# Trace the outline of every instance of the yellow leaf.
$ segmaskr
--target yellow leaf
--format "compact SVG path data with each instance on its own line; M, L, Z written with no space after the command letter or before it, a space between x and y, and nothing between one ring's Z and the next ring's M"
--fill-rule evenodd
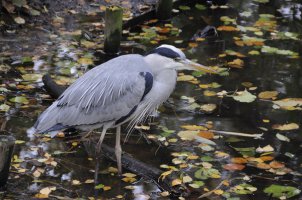
M216 96L216 92L208 90L206 90L203 92L204 96L210 96L208 97L212 96Z
M182 76L178 76L177 81L192 81L196 79L194 76L190 75L180 75Z
M270 99L275 100L278 94L278 92L276 91L263 91L265 92L260 92L258 95L259 98L264 99Z
M40 190L39 193L43 195L47 195L48 196L51 192L56 190L56 187L52 186L54 187L46 187Z
M104 186L103 189L105 191L107 191L111 189L111 187L109 186Z
M38 194L35 195L35 198L41 199L45 199L48 198L48 195L38 193Z
M137 174L130 173L124 173L123 176L132 178L137 176L135 175Z
M83 183L89 184L90 183L94 183L94 180L92 179L88 179Z
M234 61L228 62L228 64L230 67L238 68L242 68L244 65L244 61L240 59L237 58L237 59L232 60Z
M170 175L173 171L174 170L171 170L163 172L160 176L160 177L163 181L166 177L166 176Z
M221 195L225 192L224 191L220 189L217 189L213 191L216 195Z
M25 143L25 141L21 140L17 140L16 139L15 144L20 144Z
M193 181L193 179L189 176L187 175L182 178L183 183L188 183Z
M182 182L180 179L174 179L171 184L173 186L179 185L183 183Z
M295 123L291 123L287 124L282 124L284 125L276 124L271 127L276 130L285 131L294 130L299 129L299 125Z
M136 182L136 178L130 177L125 177L121 179L124 180L122 181L129 183L133 183L135 180Z
M72 185L80 185L81 184L79 180L72 180Z
M185 128L184 129L193 131L198 130L208 130L206 127L197 125L182 125L181 128Z
M222 25L224 26L220 26L216 29L219 31L238 31L240 30L236 27L232 26L226 26Z
M90 58L83 57L79 59L78 60L77 62L82 65L92 65L93 64L93 60Z

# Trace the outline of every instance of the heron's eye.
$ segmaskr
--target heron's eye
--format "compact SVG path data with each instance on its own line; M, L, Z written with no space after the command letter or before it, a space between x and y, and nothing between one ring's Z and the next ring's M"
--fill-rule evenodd
M174 61L178 62L182 60L180 57L176 57L175 59L174 57Z

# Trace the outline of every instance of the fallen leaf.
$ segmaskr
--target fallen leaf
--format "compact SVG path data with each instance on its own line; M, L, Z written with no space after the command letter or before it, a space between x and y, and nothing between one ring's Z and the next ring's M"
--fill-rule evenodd
M247 163L247 159L246 159L242 157L235 157L231 159L231 162L237 164L243 164Z
M239 31L239 29L237 27L231 26L222 25L222 26L217 27L217 30L220 31L230 31L228 32L235 31Z
M282 124L276 124L272 126L273 129L282 131L286 131L299 129L299 125L295 123L288 123L290 124L286 124L280 125Z
M13 19L15 20L14 21L18 24L25 24L25 20L21 17L17 17Z
M256 167L260 169L265 169L266 170L271 168L272 167L268 164L264 163L257 163Z
M240 171L244 169L245 167L245 165L232 163L233 164L229 164L223 165L223 168L227 170L234 171Z
M237 91L235 96L232 96L234 100L241 102L248 103L255 101L256 98L257 97L246 90L240 92L238 92Z
M213 139L214 136L213 132L209 131L200 131L197 135L204 138L209 139Z
M182 182L180 179L174 179L171 184L173 186L179 185L183 183Z
M238 68L242 68L244 65L244 61L238 58L236 59L234 59L233 61L226 63L231 67Z
M204 104L200 106L200 110L207 113L211 113L216 110L217 106L216 104Z
M277 161L272 161L269 163L270 167L271 167L275 169L277 169L285 167L286 166L282 163Z
M268 187L264 189L264 193L266 193L270 196L277 198L284 197L287 199L300 194L301 192L302 191L294 187L290 186L285 186L272 184Z
M199 132L200 131L192 131L188 130L186 131L182 131L178 132L177 136L178 135L182 140L194 140L197 135Z
M288 110L302 110L302 98L284 98L286 99L276 100L278 101L273 101L274 104L279 106L281 109Z
M290 139L287 137L281 134L277 133L276 136L279 140L283 141L290 142Z
M258 95L259 98L262 99L270 99L275 100L278 94L278 92L276 91L263 91L265 92L260 92Z
M207 128L203 126L193 125L182 125L181 128L183 128L187 130L193 131L200 130L209 130Z

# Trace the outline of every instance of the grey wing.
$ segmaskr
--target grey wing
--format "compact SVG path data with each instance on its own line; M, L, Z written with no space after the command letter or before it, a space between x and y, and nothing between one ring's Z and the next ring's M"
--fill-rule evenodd
M99 124L116 121L127 115L134 110L144 96L152 87L153 77L147 65L141 56L133 55L131 56L121 56L97 67L89 71L81 77L69 87L66 90L39 118L36 124L35 123L36 132L44 132L52 130L78 126Z

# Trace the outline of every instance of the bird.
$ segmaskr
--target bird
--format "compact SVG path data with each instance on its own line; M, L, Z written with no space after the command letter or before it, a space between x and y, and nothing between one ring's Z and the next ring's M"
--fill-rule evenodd
M102 128L101 135L96 146L96 153L100 153L103 140L109 128L116 128L116 133L115 152L119 175L122 171L121 160L122 151L120 142L121 136L121 125L128 123L128 128L131 129L144 120L150 115L157 110L160 105L167 100L175 88L177 80L177 71L182 70L200 70L209 73L217 73L213 69L189 60L179 48L167 44L163 44L146 53L145 55L135 54L121 55L93 68L80 77L63 92L38 118L33 127L36 133L45 133L64 130L74 128L83 131L91 131Z

